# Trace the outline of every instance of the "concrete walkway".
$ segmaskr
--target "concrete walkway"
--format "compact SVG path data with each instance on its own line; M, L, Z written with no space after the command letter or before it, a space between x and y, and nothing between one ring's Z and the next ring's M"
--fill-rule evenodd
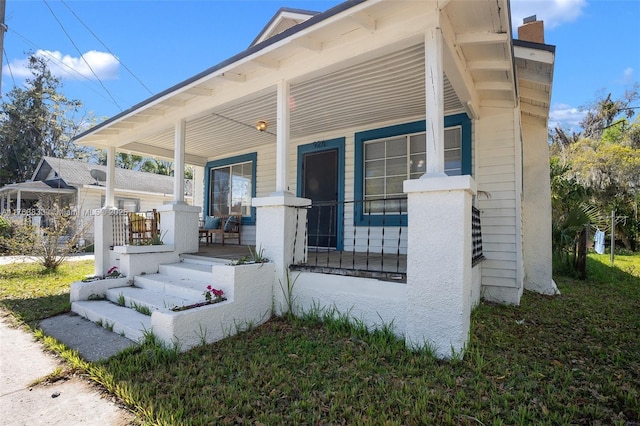
M12 426L21 425L92 425L101 426L105 425L120 426L134 424L135 418L132 413L118 406L109 395L104 393L91 380L81 377L73 377L53 383L44 383L30 386L37 380L50 374L63 363L53 355L44 351L42 345L27 331L12 326L6 314L0 311L0 425Z

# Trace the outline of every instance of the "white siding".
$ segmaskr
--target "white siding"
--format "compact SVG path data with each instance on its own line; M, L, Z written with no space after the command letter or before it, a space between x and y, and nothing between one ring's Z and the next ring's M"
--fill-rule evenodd
M482 119L474 121L472 126L473 136L472 151L474 176L479 190L488 193L488 197L481 193L477 196L477 205L481 211L485 261L483 265L482 285L512 288L518 290L521 286L519 278L518 248L520 243L517 237L520 231L518 210L519 206L520 188L516 178L516 172L520 167L519 147L516 143L517 128L512 108L483 111ZM344 197L347 202L354 200L354 133L372 129L355 127L336 132L329 132L302 139L290 141L288 169L288 188L291 193L297 194L297 154L298 146L320 141L345 137L345 159ZM275 190L275 143L261 146L257 151L257 197L266 197ZM372 227L368 236L366 227L356 227L356 250L366 249L367 240L376 242L369 249L379 253L383 227ZM395 252L398 247L398 235L402 254L406 252L407 228L385 227L385 252ZM346 204L344 214L344 241L346 251L354 247L353 204ZM255 227L244 226L243 244L255 241ZM375 128L415 121L421 117L411 117L399 122L387 122L372 127ZM247 152L239 152L234 155L240 155Z
M511 303L518 303L522 288L520 248L520 218L519 211L520 205L521 185L516 173L521 167L521 162L518 124L514 119L513 109L483 109L481 119L474 122L476 158L477 163L475 167L479 193L477 200L477 206L481 212L484 255L486 259L482 265L482 284L485 297Z
M89 211L100 208L100 194L95 191L91 191L83 189L79 189L77 192L77 197L76 204L79 214L79 226L84 228L85 230L84 234L88 244L94 240L94 217Z

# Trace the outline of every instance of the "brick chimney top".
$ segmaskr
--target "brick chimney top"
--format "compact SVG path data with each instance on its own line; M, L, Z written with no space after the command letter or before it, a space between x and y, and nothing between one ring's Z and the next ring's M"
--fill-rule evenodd
M518 27L518 38L519 40L532 42L544 44L544 26L543 21L539 21L536 19L536 15L524 18L522 26Z

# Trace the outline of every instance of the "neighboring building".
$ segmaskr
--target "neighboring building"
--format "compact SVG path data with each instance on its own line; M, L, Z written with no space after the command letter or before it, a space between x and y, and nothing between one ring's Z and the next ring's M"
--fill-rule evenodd
M106 190L106 166L99 165L71 159L63 159L45 156L41 159L30 181L6 185L0 189L0 212L33 216L36 223L40 223L37 204L45 198L53 199L59 206L76 212L83 221L92 220L96 210L104 207ZM173 177L118 168L115 173L115 207L130 212L139 212L150 211L163 204L170 202L173 198ZM90 243L93 239L93 226L85 237ZM191 193L187 191L186 198L191 201ZM191 181L187 186L190 191Z
M122 268L129 276L157 272L159 264L198 251L198 215L242 214L243 243L256 245L275 265L275 277L262 276L271 283L276 313L285 305L280 285L296 273L295 296L299 308L334 307L363 321L369 328L388 324L412 346L432 345L442 357L463 349L468 339L471 308L482 298L517 305L525 288L549 294L557 292L551 276L551 221L547 129L556 47L544 44L541 22L535 21L524 40L512 39L509 0L485 1L449 0L439 1L349 0L323 13L282 9L245 51L105 121L79 136L75 142L107 149L112 166L116 149L153 156L173 157L175 163L195 165L196 194L203 194L201 209L184 207L178 177L173 204L161 207L163 231L175 257L166 255L143 271L131 260ZM103 273L114 261L106 217L95 232L105 232L102 247L96 258L96 273Z

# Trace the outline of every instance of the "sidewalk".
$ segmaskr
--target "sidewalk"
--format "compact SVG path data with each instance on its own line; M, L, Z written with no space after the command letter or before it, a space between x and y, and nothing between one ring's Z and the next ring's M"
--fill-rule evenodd
M133 414L117 406L108 394L102 394L101 390L89 380L79 377L75 377L50 384L46 383L30 386L34 381L50 374L59 366L63 365L54 355L44 352L42 345L34 339L30 333L20 328L15 328L10 325L10 320L0 312L0 374L0 404L1 410L0 425L12 426L19 425L91 425L100 426L104 425L121 426L132 424L135 418Z
M27 256L0 256L0 265L15 263L20 263L35 262L34 258ZM94 260L94 253L79 253L77 254L69 255L66 259L70 261Z

